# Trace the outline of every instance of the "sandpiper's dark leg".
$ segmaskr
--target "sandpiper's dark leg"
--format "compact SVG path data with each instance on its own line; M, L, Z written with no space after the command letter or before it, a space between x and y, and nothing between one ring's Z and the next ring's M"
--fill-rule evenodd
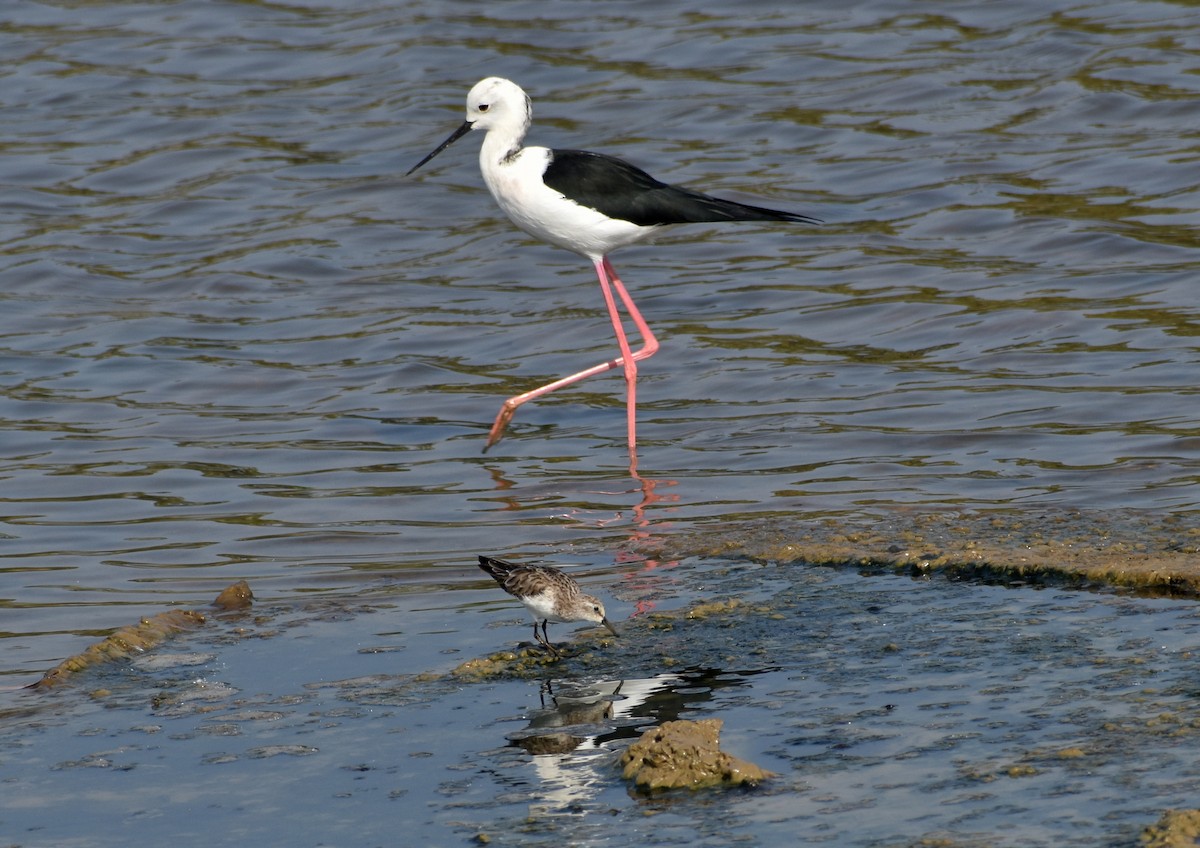
M538 636L538 641L547 648L550 653L556 657L562 657L561 652L549 641L547 628L548 620L543 620L541 624L541 636ZM537 633L537 626L535 622L535 636Z

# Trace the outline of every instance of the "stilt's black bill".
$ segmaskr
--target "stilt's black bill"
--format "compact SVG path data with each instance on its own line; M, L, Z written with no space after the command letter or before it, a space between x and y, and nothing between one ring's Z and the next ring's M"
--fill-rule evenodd
M409 176L440 153L455 141L472 129L472 122L468 120L459 127L441 144L404 175Z

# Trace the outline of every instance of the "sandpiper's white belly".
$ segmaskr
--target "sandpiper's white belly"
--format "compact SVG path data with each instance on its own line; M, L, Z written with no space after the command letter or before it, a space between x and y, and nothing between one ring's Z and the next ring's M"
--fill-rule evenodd
M536 624L546 620L554 622L565 622L571 620L561 617L555 610L557 597L554 591L547 590L535 595L529 595L519 598L533 617Z

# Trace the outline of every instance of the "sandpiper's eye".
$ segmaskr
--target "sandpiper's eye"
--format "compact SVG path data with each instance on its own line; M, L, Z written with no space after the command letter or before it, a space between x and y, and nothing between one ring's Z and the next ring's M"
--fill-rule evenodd
M487 112L490 107L490 104L481 104L477 107L479 112Z

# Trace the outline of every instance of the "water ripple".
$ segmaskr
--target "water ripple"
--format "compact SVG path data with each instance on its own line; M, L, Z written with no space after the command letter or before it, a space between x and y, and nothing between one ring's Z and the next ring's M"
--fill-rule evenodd
M683 0L661 4L430 4L16 4L6 11L2 100L10 133L0 147L0 399L5 555L17 575L31 562L71 570L54 592L18 578L0 594L95 604L93 628L127 623L114 599L172 603L246 575L265 593L302 590L314 574L466 569L478 551L556 552L738 515L868 513L901 505L1149 510L1193 514L1197 508L1197 162L1200 18L1182 3L744 4L726 11ZM614 355L607 319L586 261L530 242L503 219L482 187L470 138L411 180L399 176L458 123L468 85L492 72L516 78L535 97L535 142L615 152L670 180L820 216L823 227L690 227L614 258L665 345L642 371L643 486L626 475L621 381L599 380L521 410L508 437L484 457L485 432L503 397Z

